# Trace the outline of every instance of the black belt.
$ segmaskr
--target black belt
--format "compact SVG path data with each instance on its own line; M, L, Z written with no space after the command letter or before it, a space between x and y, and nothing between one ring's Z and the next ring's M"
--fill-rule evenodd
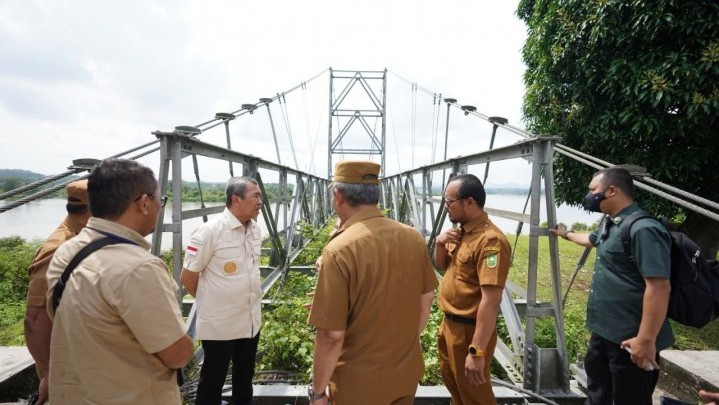
M450 320L454 322L470 325L475 325L476 323L476 319L470 318L461 317L459 316L447 313L444 313L445 318Z

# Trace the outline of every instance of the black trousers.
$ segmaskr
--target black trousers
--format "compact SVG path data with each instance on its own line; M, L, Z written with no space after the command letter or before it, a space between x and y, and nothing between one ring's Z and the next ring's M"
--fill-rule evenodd
M659 370L645 371L632 362L629 353L617 344L607 340L596 334L592 334L590 340L584 364L587 375L587 381L588 397L584 405L652 405L652 395L659 376ZM659 352L657 352L655 362L659 364Z
M227 374L230 361L232 361L232 395L231 404L236 405L251 405L253 396L252 381L255 369L255 361L259 338L259 331L256 336L252 338L239 339L223 341L203 340L201 342L204 352L204 360L201 368L196 400L196 405L220 405L222 400L222 390Z

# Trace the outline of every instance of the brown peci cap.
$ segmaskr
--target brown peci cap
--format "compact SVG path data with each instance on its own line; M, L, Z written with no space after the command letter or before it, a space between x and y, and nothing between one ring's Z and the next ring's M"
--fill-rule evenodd
M379 184L379 179L380 165L370 161L342 161L335 164L334 181L343 183L364 184Z
M88 180L84 179L70 183L66 185L66 189L68 197L68 204L73 205L88 205L89 201L87 188Z

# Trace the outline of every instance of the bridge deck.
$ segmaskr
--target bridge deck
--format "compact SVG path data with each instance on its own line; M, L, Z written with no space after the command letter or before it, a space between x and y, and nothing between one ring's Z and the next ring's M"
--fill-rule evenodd
M671 396L690 402L695 401L698 388L719 391L719 351L692 351L664 350L662 354L662 372L654 403L659 405L659 396L663 394ZM25 345L13 347L0 347L0 405L22 403L19 398L27 398L32 388L30 381L34 378L33 361ZM306 386L285 385L255 385L256 405L305 404ZM447 388L440 387L418 387L415 405L437 405L449 403ZM505 387L493 387L499 404L523 404L526 397ZM12 392L17 392L17 397L9 397Z

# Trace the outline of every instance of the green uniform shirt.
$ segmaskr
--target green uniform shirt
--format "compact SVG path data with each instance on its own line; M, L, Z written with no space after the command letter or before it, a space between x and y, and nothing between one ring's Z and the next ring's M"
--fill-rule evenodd
M658 221L651 219L640 219L631 228L631 251L634 261L624 251L621 240L622 221L633 212L641 210L636 204L632 204L613 217L604 219L610 222L606 238L602 237L603 225L590 235L590 240L596 248L595 270L587 308L587 326L590 331L618 344L637 335L641 321L645 283L644 277L670 277L670 264L671 238L668 231ZM675 343L669 322L665 318L656 340L656 350L662 350Z

